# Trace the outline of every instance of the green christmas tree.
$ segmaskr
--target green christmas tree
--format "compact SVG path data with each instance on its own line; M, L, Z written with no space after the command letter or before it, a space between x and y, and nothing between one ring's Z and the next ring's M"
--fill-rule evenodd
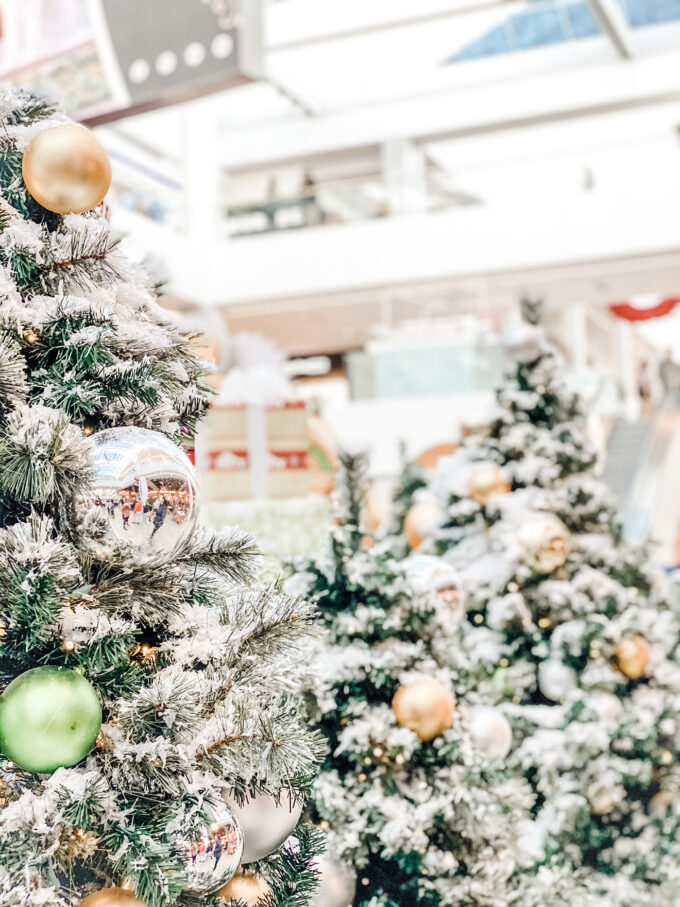
M312 607L273 588L247 587L259 567L253 542L237 530L215 533L196 528L197 490L191 464L179 445L189 440L209 401L203 364L157 301L147 276L120 253L100 202L108 181L108 159L93 136L35 97L13 89L0 95L0 572L0 904L4 907L157 907L253 903L303 907L316 886L310 864L318 835L302 824L291 837L319 755L319 741L307 728L294 690L311 631Z
M466 905L600 905L600 890L592 873L565 867L537 866L542 854L534 843L536 829L529 815L535 800L525 779L506 770L513 739L509 724L498 710L487 706L469 683L476 678L475 660L466 649L464 610L454 572L444 567L431 577L422 558L398 563L380 544L370 545L360 522L366 467L364 458L346 454L337 497L336 521L326 548L315 560L298 559L292 584L314 595L327 629L312 698L315 721L329 743L329 753L314 789L312 816L327 833L327 857L323 864L320 907L404 907L462 907Z
M500 707L512 724L515 742L507 768L529 779L538 797L534 810L544 852L544 864L592 868L600 877L604 903L614 905L673 904L680 893L678 834L680 819L678 756L680 749L680 666L678 662L679 611L664 576L650 562L648 551L633 549L622 540L611 494L594 474L597 458L587 438L582 403L564 382L564 366L542 333L537 304L524 305L525 320L507 333L504 346L515 366L487 423L452 457L442 462L426 490L438 504L440 516L425 534L421 549L443 553L447 563L458 566L468 602L467 652L484 653L477 661L479 695Z

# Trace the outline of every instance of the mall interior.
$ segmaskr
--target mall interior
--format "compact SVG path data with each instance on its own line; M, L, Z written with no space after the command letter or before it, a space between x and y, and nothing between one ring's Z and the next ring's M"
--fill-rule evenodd
M362 454L367 472L362 531L378 547L403 532L409 551L439 556L463 573L473 548L446 547L463 524L460 464L481 459L494 476L465 473L465 490L482 510L489 534L508 514L492 502L511 489L549 485L535 459L565 456L566 436L555 428L555 447L527 453L503 441L475 453L519 407L522 425L538 423L558 406L531 371L548 357L592 453L586 472L611 490L617 533L672 583L680 561L680 63L680 0L171 0L0 0L0 66L2 81L55 102L96 137L111 162L112 182L101 207L121 250L148 274L168 318L192 335L192 348L211 363L212 403L197 435L185 444L200 478L202 523L215 529L236 525L253 534L273 576L297 557L311 556L338 523L338 469ZM357 869L359 881L317 903L323 907L359 905L539 904L531 900L447 900L389 899L377 888L364 900L351 886L370 885ZM551 475L559 491L564 475L581 473L571 466ZM629 904L623 895L610 894L601 904Z

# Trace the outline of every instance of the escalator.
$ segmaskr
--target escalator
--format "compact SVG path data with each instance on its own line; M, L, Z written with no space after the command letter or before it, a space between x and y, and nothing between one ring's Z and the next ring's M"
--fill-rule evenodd
M633 421L619 420L615 423L609 441L603 478L620 498L620 517L626 539L635 545L650 540L653 545L656 559L669 566L677 562L675 547L680 514L680 412L662 407L653 415Z

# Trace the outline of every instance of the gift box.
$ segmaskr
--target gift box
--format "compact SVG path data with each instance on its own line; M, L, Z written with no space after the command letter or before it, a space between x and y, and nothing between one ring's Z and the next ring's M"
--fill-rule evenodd
M250 404L234 406L216 405L211 408L204 422L197 445L197 464L201 474L202 493L205 501L220 501L258 497L286 498L306 495L310 491L311 475L309 460L309 436L305 403L300 401L271 405Z

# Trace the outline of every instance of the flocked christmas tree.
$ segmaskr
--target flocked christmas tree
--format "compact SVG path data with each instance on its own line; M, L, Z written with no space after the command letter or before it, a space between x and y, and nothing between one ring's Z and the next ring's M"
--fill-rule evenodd
M506 759L513 743L509 723L497 709L484 705L468 682L476 673L476 655L466 654L464 608L455 570L415 557L400 564L378 545L370 545L361 527L361 505L366 464L361 457L346 455L338 493L337 519L327 549L313 561L299 561L292 583L313 593L328 629L313 696L315 717L331 749L313 791L313 817L328 834L320 901L321 907L380 907L478 905L537 907L599 904L585 874L562 868L536 868L535 830L529 814L535 800L525 779L507 772Z
M0 903L4 907L166 907L170 905L271 904L295 907L306 904L315 882L308 866L318 833L295 827L319 752L318 740L307 729L293 691L311 629L311 607L274 589L245 587L257 565L251 540L238 532L211 533L196 527L197 491L191 464L179 445L188 440L207 405L204 366L158 304L144 274L120 254L100 203L111 176L106 154L94 137L34 97L9 89L0 95L0 516Z
M587 439L582 404L564 383L563 365L538 326L540 306L524 303L525 320L507 333L505 347L516 366L485 425L478 424L454 456L442 461L427 491L426 507L438 509L439 518L422 526L422 551L436 551L459 568L468 603L468 645L476 637L479 657L478 694L500 705L513 726L515 745L508 759L508 767L529 778L538 796L535 812L546 864L593 868L606 905L674 904L680 893L680 772L680 666L678 662L678 613L662 574L650 564L648 551L632 549L622 541L611 495L594 474L597 456Z

